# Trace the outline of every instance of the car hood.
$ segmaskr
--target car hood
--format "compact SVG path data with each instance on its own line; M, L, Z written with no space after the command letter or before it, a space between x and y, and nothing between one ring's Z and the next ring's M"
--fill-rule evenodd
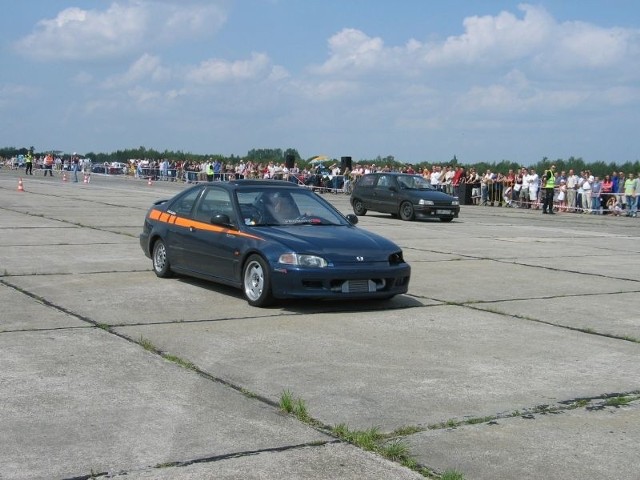
M357 262L356 257L364 257L364 262L373 262L378 261L387 262L390 254L401 250L396 244L380 236L356 227L346 226L312 225L296 225L298 226L271 227L267 230L261 230L259 234L262 237L278 243L286 249L298 253L308 253L317 254L332 262L346 263Z
M454 198L450 195L440 191L435 190L419 189L414 189L410 190L406 190L407 193L417 196L417 197L439 202L451 202Z

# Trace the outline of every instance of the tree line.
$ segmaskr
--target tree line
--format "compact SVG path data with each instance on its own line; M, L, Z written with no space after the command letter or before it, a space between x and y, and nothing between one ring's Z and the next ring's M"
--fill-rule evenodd
M199 163L215 160L225 163L236 164L242 160L246 162L250 161L256 164L283 163L287 157L292 157L300 168L312 167L311 161L316 157L302 158L296 149L266 148L249 150L245 156L213 154L197 154L189 152L168 150L162 151L141 147L124 149L108 153L96 152L88 152L82 155L95 163L127 162L131 159L144 159L154 161L159 161L166 158L174 161ZM515 171L523 167L522 163L506 160L495 162L462 162L454 155L450 161L424 161L416 163L400 161L393 156L389 155L384 157L380 156L370 159L353 159L353 164L368 165L387 166L395 170L401 170L411 165L414 170L421 171L425 168L431 170L432 164L449 165L456 167L472 168L481 173L488 171L506 173L510 170ZM554 160L544 157L537 163L525 166L539 172L546 170L550 165L555 164L557 172L573 170L579 172L588 170L594 175L603 176L618 171L640 173L640 161L619 163L598 161L586 163L582 158L572 156L567 159L558 159ZM26 154L31 149L36 157L51 151L38 152L32 147L17 148L13 147L0 148L0 157L7 158ZM54 150L52 153L67 158L72 154ZM326 159L325 164L335 163L340 164L340 158Z

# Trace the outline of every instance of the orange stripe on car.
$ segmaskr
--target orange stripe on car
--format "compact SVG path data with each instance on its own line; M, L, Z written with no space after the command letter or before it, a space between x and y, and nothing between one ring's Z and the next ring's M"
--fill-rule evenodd
M258 240L262 240L262 238L260 237L236 230L210 224L203 222L185 218L152 209L148 216L151 220L156 220L160 222L174 224L181 227L187 228L192 227L200 230L223 233L234 235L241 237L250 238Z

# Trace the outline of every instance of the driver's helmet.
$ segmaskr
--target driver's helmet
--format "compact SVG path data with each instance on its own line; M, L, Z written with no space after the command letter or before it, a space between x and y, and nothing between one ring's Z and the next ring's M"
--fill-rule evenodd
M281 222L287 220L296 219L299 215L299 211L293 199L289 193L285 192L275 192L267 195L265 204L270 214L277 220Z

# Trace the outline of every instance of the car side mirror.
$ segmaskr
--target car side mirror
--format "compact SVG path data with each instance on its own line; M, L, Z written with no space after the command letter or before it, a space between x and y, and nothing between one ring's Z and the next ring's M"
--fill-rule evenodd
M212 224L217 225L223 226L229 228L235 228L235 226L231 221L230 217L226 214L217 214L212 217L210 221Z
M396 192L398 191L397 187L393 186L390 186L389 189L391 192Z
M359 221L357 216L354 214L347 214L346 217L349 222L353 225L356 225L358 222Z

